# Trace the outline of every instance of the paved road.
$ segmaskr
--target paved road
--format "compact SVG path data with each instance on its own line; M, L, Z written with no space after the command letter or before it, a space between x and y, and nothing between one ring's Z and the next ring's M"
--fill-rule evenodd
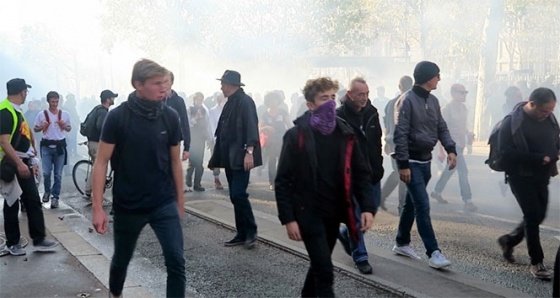
M478 213L463 213L456 178L452 178L444 194L451 204L432 204L432 216L435 230L442 250L453 262L452 270L462 272L484 281L501 284L537 297L551 296L551 283L533 280L528 271L529 260L524 242L515 251L519 265L509 265L502 260L495 239L500 235L510 231L521 218L521 213L513 197L509 194L503 197L497 184L502 174L489 172L482 162L483 157L467 156L470 167L470 177L474 201L480 208ZM195 218L189 218L185 224L187 250L193 250L194 259L189 259L190 286L204 296L226 295L237 296L246 296L248 287L246 282L240 283L246 277L234 270L220 270L219 268L236 268L245 266L259 260L264 264L250 265L250 272L257 272L263 276L263 281L251 286L251 293L268 294L276 296L284 292L261 292L268 288L283 290L288 297L297 295L307 262L262 244L256 252L258 258L244 250L230 250L221 246L221 242L232 235L227 231ZM554 253L560 244L558 237L560 233L560 184L557 178L552 180L549 213L541 231L541 238L545 254L545 263L552 267ZM387 201L390 212L379 212L373 230L366 234L366 244L370 251L388 251L393 244L398 219L393 210L397 210L395 195ZM276 215L276 208L273 193L269 190L266 178L253 175L250 187L251 201L256 210ZM161 257L157 253L157 243L148 228L139 241L139 256L161 269ZM212 199L229 200L226 192L213 189L211 181L211 173L206 171L203 184L207 187L207 192L187 194L187 200ZM64 183L64 192L70 197L64 201L88 217L89 211L82 199L77 197L69 178ZM358 289L364 286L337 275L337 292L343 296L352 297L366 296L366 292L347 292L347 289ZM417 233L413 233L413 246L419 252L423 251L421 242ZM271 275L284 286L277 287L276 282L261 287ZM437 168L434 164L433 179L428 188L432 189L437 177ZM232 287L228 287L233 280L240 280ZM236 264L234 260L244 260ZM275 276L284 273L284 277ZM238 275L230 275L232 271Z

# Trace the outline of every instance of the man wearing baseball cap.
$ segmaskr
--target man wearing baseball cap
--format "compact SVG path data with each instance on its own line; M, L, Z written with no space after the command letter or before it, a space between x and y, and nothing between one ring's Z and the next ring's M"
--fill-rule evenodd
M0 103L0 159L2 163L2 175L0 183L0 192L5 197L3 210L4 214L4 228L6 236L6 249L11 255L18 256L27 254L20 244L20 234L18 214L20 201L27 208L27 217L29 224L29 233L35 247L38 251L52 251L59 243L46 239L45 222L40 198L30 164L31 150L31 131L21 110L21 105L25 102L30 86L23 79L17 78L6 82L8 97ZM18 184L20 189L14 189ZM12 175L6 175L11 171Z
M101 104L93 108L86 118L85 123L88 128L87 138L88 140L88 153L92 160L92 163L95 163L102 127L110 106L114 105L115 98L119 96L110 90L103 90L100 95ZM92 189L91 185L92 179L92 168L91 166L89 171L85 191L85 196L87 199L91 199L91 193ZM106 205L107 201L103 201Z
M397 162L400 178L405 183L408 190L403 208L400 215L396 244L393 248L393 252L415 259L421 259L410 246L411 237L410 233L415 219L419 233L423 241L429 261L429 266L438 269L450 266L451 262L445 258L440 249L431 223L430 214L429 198L426 187L431 177L430 169L431 153L439 139L448 154L448 165L450 170L456 167L456 152L455 143L452 139L446 123L442 117L438 99L429 92L436 89L440 79L439 68L434 62L422 61L415 66L414 73L415 84L412 89L404 93L396 103L396 125L394 133L395 152L393 156Z

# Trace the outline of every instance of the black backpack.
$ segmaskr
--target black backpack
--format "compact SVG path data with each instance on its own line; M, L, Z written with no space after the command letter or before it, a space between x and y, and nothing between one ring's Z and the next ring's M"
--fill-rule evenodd
M96 115L98 110L101 108L106 108L100 105L96 107L87 115L85 120L80 125L80 131L79 131L82 136L89 137L92 135L95 129L97 119Z
M503 160L502 150L500 149L499 136L501 130L502 124L506 118L504 118L497 123L492 130L488 142L490 149L488 159L484 162L493 170L499 172L504 172L506 169ZM505 116L507 117L511 115Z

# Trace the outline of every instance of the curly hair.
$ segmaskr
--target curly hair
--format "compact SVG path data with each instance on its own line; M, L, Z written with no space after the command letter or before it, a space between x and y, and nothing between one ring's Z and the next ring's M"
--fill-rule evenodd
M312 102L318 93L333 90L339 90L339 85L337 81L332 79L328 77L321 77L316 79L311 79L307 81L302 91L306 100Z

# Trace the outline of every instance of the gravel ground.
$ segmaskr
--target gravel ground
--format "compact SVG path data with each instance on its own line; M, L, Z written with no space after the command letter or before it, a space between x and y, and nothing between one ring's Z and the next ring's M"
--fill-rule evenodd
M551 297L552 284L534 279L528 271L529 259L525 242L516 247L515 254L519 264L508 264L502 259L496 238L502 234L510 232L521 218L518 205L511 196L502 197L496 184L498 177L482 168L472 166L470 175L474 201L480 208L480 213L471 214L463 213L456 178L452 178L444 194L451 203L443 205L432 202L432 218L435 232L442 251L453 263L452 270L492 284L498 284L521 291L534 297ZM221 241L232 237L232 232L190 215L185 222L185 239L189 286L203 296L211 297L286 296L297 296L302 285L308 262L303 259L260 243L257 249L250 251L240 248L224 248ZM541 229L541 241L545 255L545 264L552 269L555 253L560 243L557 238L560 234L558 183L556 178L552 183L548 217ZM366 246L371 248L391 250L399 219L393 214L381 211L376 218L373 229L366 234ZM265 169L262 177L252 176L249 191L253 209L270 214L277 215L273 192L268 189ZM341 297L365 297L385 294L343 275L336 274L335 292ZM163 263L158 244L150 229L146 229L138 244L138 253L161 271ZM206 171L203 182L207 192L187 194L186 200L217 199L228 201L227 192L213 189L211 172ZM419 254L424 251L419 235L413 227L412 245ZM69 177L63 182L63 191L74 197L76 192ZM64 200L74 207L80 209L83 199ZM396 197L389 197L387 204L389 210L396 210ZM432 189L438 173L434 170L431 184L427 188ZM81 213L87 214L89 210L82 208ZM223 173L221 182L226 184Z

